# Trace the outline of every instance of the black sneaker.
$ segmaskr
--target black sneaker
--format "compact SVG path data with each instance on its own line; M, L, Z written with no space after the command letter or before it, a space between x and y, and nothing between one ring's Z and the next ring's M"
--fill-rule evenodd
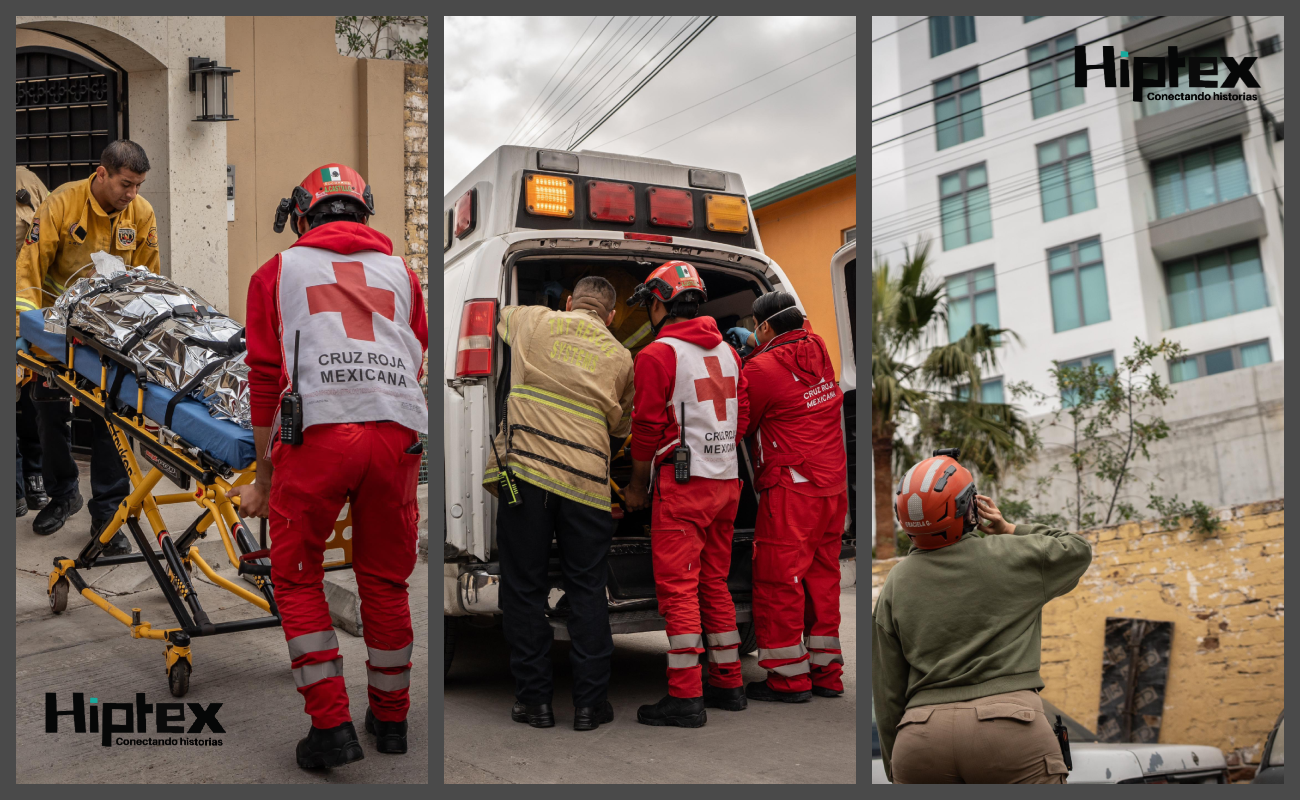
M299 741L296 750L297 764L304 769L319 769L340 766L364 759L364 754L351 721L328 729L319 729L312 725L307 736Z
M398 722L389 722L378 720L371 709L367 707L364 725L367 732L376 737L376 747L379 752L389 754L403 754L407 752L407 722L403 720Z
M26 486L26 501L29 508L40 510L44 508L48 503L50 499L44 489L43 475L28 475L25 480Z
M843 691L838 691L828 688L814 685L811 690L814 695L827 698L836 698L843 695Z
M765 680L761 682L751 682L745 686L745 695L750 699L762 701L792 703L805 703L811 701L812 691L794 692L783 692L775 690L769 687Z
M537 705L528 705L518 702L512 707L511 716L513 721L524 723L536 728L547 728L554 727L555 721L552 706L548 703Z
M17 499L17 510L16 517L24 517L28 512L28 505L24 496L19 496Z
M703 701L705 706L730 711L738 711L747 709L747 700L743 687L725 688L716 687L710 684L706 683L703 690Z
M49 535L61 529L68 519L83 508L84 502L78 490L74 492L71 496L60 498L51 498L46 506L42 509L33 522L33 531L40 535Z
M704 726L707 720L703 697L687 698L680 698L669 695L652 705L643 705L638 709L637 718L638 722L653 726L671 726L687 728L696 728Z
M574 730L581 731L596 730L601 724L613 722L614 716L612 705L608 700L599 705L590 707L575 707L574 723L573 724Z
M130 539L125 535L125 531L119 530L105 546L100 555L105 556L125 555L134 552ZM92 520L91 539L98 538L107 524L112 521L110 517L102 520Z

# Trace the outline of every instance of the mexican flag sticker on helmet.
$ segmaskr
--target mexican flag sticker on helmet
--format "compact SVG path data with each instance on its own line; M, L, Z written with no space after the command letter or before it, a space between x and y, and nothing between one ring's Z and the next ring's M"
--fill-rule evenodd
M341 180L340 171L338 167L323 167L321 170L321 177L324 182L338 181Z
M691 277L686 264L679 264L676 266L676 270L680 278L688 278Z

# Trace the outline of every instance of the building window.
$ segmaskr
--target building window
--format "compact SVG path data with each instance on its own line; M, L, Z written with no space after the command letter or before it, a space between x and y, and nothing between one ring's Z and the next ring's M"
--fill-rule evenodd
M974 16L930 16L929 21L931 56L934 57L955 49L971 44L976 40Z
M934 83L936 130L937 141L936 149L941 150L983 136L982 114L977 69L971 69L956 75L948 77Z
M1074 85L1074 70L1075 60L1073 50L1077 43L1075 33L1071 33L1029 48L1028 57L1030 63L1031 101L1034 118L1038 118L1084 103L1084 89Z
M1083 131L1038 145L1038 157L1043 217L1045 222L1096 208L1096 200L1091 159L1087 132Z
M856 240L856 226L843 230L842 233L842 244L847 244L848 242Z
M1221 86L1228 73L1221 57L1227 55L1223 40L1218 40L1191 50L1178 52L1183 63L1178 69L1178 87L1185 89L1189 88L1188 75L1189 59L1193 57L1211 57L1216 59L1216 73L1201 76L1205 79ZM1214 93L1216 89L1192 87L1191 92L1179 92L1168 85L1167 75L1162 82L1162 88L1158 89L1158 99L1152 100L1146 99L1144 90L1141 105L1143 115L1148 117L1197 101L1193 99L1172 100L1166 98L1171 95L1175 97L1181 94L1193 98L1202 93ZM1167 65L1143 64L1144 77L1151 81L1160 78Z
M1248 178L1241 141L1234 139L1183 153L1150 163L1158 216L1162 219L1246 196L1250 193Z
M1022 18L1024 23L1028 23L1038 19L1044 18L1041 16L1023 16Z
M1170 382L1175 383L1271 362L1271 353L1267 339L1255 342L1189 356L1170 363Z
M1260 57L1265 57L1280 52L1282 48L1279 36L1275 35L1261 40L1258 43L1260 53Z
M947 306L950 343L963 338L974 324L981 323L992 329L999 328L999 318L997 306L994 267L988 266L950 277L947 281Z
M1095 237L1048 250L1049 279L1055 330L1061 332L1110 320L1105 274L1099 238Z
M1115 370L1113 351L1057 364L1061 368L1072 368L1085 369L1093 365L1098 365L1104 375L1114 374ZM1062 390L1062 407L1072 407L1077 404L1077 390L1073 389Z
M1266 286L1257 242L1250 242L1169 262L1164 265L1171 327L1179 327L1263 308L1269 305Z
M1005 404L1002 377L981 381L981 393L980 402L988 404ZM956 399L965 401L970 399L970 386L959 386L956 391Z
M941 220L944 251L991 238L992 233L991 214L985 164L979 164L940 177Z

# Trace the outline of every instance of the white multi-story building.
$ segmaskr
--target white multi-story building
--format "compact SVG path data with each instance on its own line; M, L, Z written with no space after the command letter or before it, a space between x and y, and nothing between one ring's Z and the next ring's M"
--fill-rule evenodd
M896 265L920 234L931 240L932 269L949 287L950 337L960 338L974 321L1011 329L1020 337L1002 346L998 371L984 379L984 400L1001 402L1005 385L1024 380L1050 395L1052 362L1113 365L1132 351L1134 339L1179 341L1191 356L1182 362L1158 365L1167 380L1181 383L1224 372L1284 359L1283 17L975 16L896 19L902 138L876 148L898 148L903 168L894 175L873 176L873 192L888 193L891 180L903 183L904 206L873 218L873 249ZM1113 47L1117 65L1136 56L1165 56L1170 45L1185 56L1257 57L1251 71L1260 87L1226 90L1258 95L1258 99L1149 100L1148 92L1209 92L1188 87L1186 64L1178 70L1180 89L1142 89L1143 101L1134 102L1131 87L1106 87L1101 69L1089 69L1087 87L1074 86L1074 46L1084 45L1089 65L1101 65L1105 46ZM1220 59L1215 83L1231 72Z

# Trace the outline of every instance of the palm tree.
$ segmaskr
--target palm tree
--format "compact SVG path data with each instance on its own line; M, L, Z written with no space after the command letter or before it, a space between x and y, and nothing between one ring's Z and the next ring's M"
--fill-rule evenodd
M872 371L872 439L876 525L876 558L888 558L894 555L893 481L896 451L908 461L898 472L923 457L932 445L962 448L962 462L978 476L996 483L1009 466L1024 462L1035 440L1031 429L1011 405L980 402L980 374L997 366L996 350L1003 336L1017 337L1012 331L975 323L958 341L946 342L947 303L944 283L932 280L928 268L929 241L921 241L914 251L907 249L897 273L877 254L873 270ZM900 426L910 434L910 442L900 436Z

